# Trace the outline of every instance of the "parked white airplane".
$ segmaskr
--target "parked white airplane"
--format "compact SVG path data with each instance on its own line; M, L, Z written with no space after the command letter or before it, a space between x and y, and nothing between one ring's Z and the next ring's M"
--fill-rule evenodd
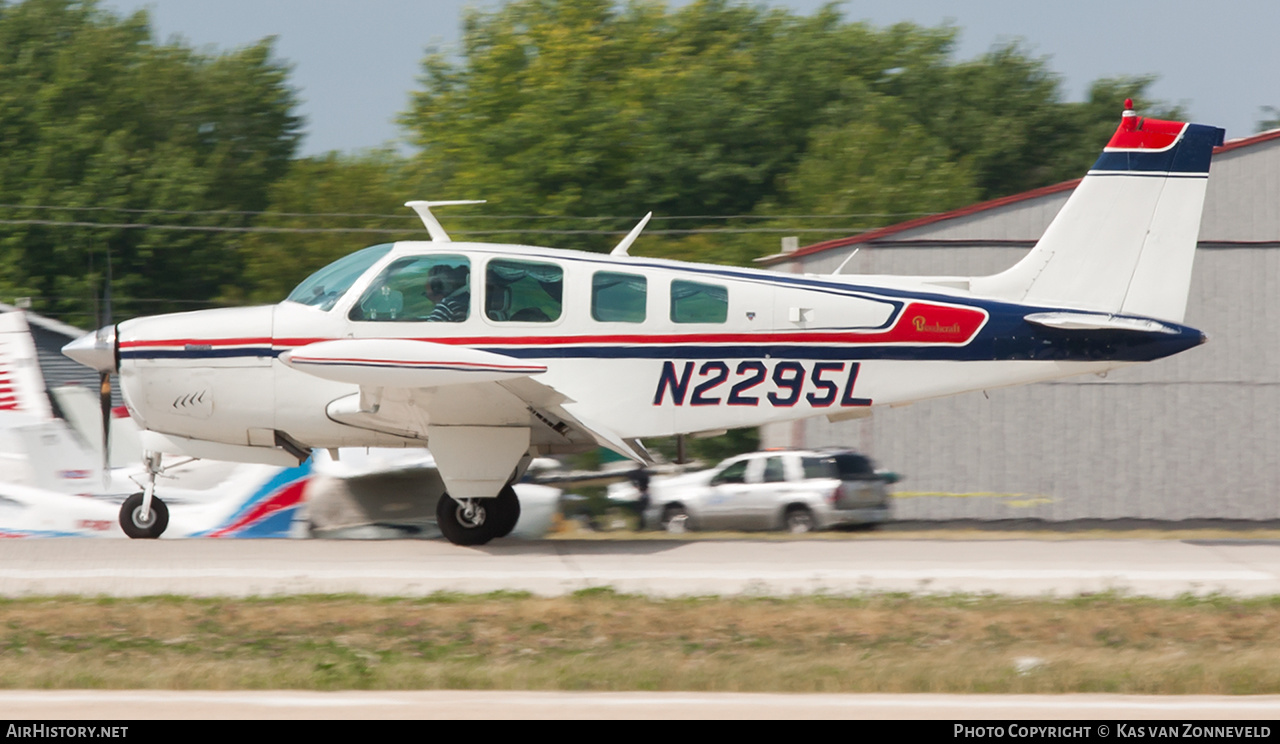
M216 491L203 494L185 488L182 492L188 499L166 508L163 519L166 537L222 537L267 538L306 537L306 524L299 518L311 472L308 466L285 469L264 465L248 465L236 469L227 480L219 480ZM37 537L123 537L120 500L91 494L74 495L7 482L0 482L0 538Z
M605 446L641 462L649 459L638 438L729 429L823 414L836 419L866 415L872 407L1107 370L1171 355L1204 342L1201 332L1182 324L1212 148L1224 140L1221 128L1139 118L1127 105L1119 129L1032 252L1007 271L987 277L813 276L632 257L627 253L648 217L608 255L513 245L451 242L430 208L460 202L411 202L433 240L371 246L319 270L276 306L225 309L134 319L68 344L64 353L104 374L116 371L147 450L257 462L296 463L313 447L374 446L431 447L449 494L436 509L441 530L455 544L482 544L513 529L519 502L511 486L534 456ZM153 487L125 505L123 516L141 536L156 537Z
M123 536L118 516L121 501L142 489L141 478L148 473L140 464L136 429L128 417L113 417L110 423L112 456L108 461L102 455L102 425L97 419L98 393L87 388L71 386L47 391L28 324L22 312L0 313L0 537L97 536ZM166 495L174 506L167 536L284 537L293 535L310 467L283 470L276 466L198 461L167 463L164 482ZM132 445L136 450L126 458L123 452ZM54 416L54 400L62 418ZM123 459L128 465L112 467Z

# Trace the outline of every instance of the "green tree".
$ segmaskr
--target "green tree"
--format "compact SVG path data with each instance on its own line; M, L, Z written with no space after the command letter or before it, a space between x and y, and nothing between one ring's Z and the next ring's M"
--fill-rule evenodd
M490 12L472 11L466 18L462 60L456 64L438 53L425 59L421 89L403 120L422 149L421 162L444 177L458 196L484 196L509 213L571 216L641 214L650 209L664 216L747 214L777 190L777 179L794 167L807 146L811 127L841 123L848 102L868 93L868 79L878 79L888 66L943 63L951 33L902 27L887 35L861 24L845 24L831 6L807 18L784 11L718 0L703 0L668 12L662 4L634 0L620 7L609 0L523 0Z
M1256 129L1257 133L1268 131L1273 129L1280 128L1280 108L1269 106L1263 106L1260 110L1260 114L1263 118L1258 121Z
M807 154L781 184L781 203L765 202L761 208L767 212L791 211L807 214L853 215L841 224L852 232L919 215L958 207L973 202L980 193L967 160L956 160L946 145L909 117L893 112L895 106L889 101L872 107L877 111L841 125L813 129Z
M180 44L157 44L144 11L121 20L91 0L29 0L13 3L0 2L0 201L5 207L0 228L0 293L34 296L36 310L53 314L83 313L67 319L91 325L88 309L99 292L108 254L116 277L113 288L120 315L180 308L183 301L208 300L240 276L236 234L201 230L141 229L105 226L144 223L174 227L246 225L249 218L236 212L264 210L270 185L287 171L301 133L295 96L287 84L288 68L273 58L271 39L218 57L199 54ZM198 217L182 212L212 212Z
M284 298L293 287L319 268L366 245L408 239L427 239L420 221L414 213L402 205L410 199L432 197L400 156L384 150L352 155L331 154L296 160L287 174L272 184L267 213L259 216L254 226L267 231L250 233L239 243L244 271L242 283L225 288L220 300L230 305L246 302L276 303Z
M565 218L539 227L583 228L582 216L631 215L628 220L600 226L620 231L650 208L661 218L682 218L679 228L746 227L719 219L733 215L868 213L898 214L951 208L969 200L997 197L1079 176L1114 129L1123 97L1142 99L1150 78L1098 81L1085 104L1063 103L1057 75L1017 44L1002 46L976 59L957 63L952 58L957 29L899 24L883 29L844 21L833 5L804 18L780 9L725 0L699 0L674 9L646 0L515 0L490 11L471 11L466 17L462 53L457 61L436 53L426 58L420 89L402 120L423 150L417 163L437 175L451 197L488 198L500 212ZM737 263L774 250L776 236L731 234L662 235L659 219L637 250L660 255ZM611 242L595 236L540 239L564 247L606 249Z

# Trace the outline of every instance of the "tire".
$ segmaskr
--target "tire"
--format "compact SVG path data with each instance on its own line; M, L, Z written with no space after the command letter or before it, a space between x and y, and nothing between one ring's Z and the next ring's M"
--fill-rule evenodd
M682 534L690 529L688 521L689 517L687 511L684 507L677 505L670 505L664 509L661 519L660 524L663 529L669 533L674 534Z
M160 537L166 529L169 521L169 515L167 507L163 501L153 495L151 502L151 520L142 520L141 510L145 493L139 492L128 497L122 504L119 517L120 525L127 536L133 539L154 539Z
M496 519L498 523L496 537L505 537L509 535L516 525L521 514L521 508L518 497L511 485L505 485L494 501L498 512Z
M474 509L471 515L467 515L462 504L446 493L441 495L437 505L437 524L445 538L455 545L466 546L477 546L486 544L496 537L502 521L495 506L498 499L475 499Z
M815 529L815 521L812 513L807 507L799 506L794 506L788 509L784 517L784 527L786 531L795 534L802 534L810 532Z

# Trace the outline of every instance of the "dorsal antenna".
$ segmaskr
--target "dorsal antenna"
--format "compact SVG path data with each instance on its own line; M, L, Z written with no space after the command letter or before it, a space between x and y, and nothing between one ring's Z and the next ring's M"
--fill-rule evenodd
M832 273L832 275L839 275L843 270L852 260L860 250L858 246Z
M454 200L450 201L406 201L405 206L412 208L419 216L434 242L451 242L451 239L435 216L431 212L431 207L460 205L483 204L486 200Z
M611 252L611 255L616 255L627 256L629 248L638 237L651 218L653 213L649 212L645 216Z

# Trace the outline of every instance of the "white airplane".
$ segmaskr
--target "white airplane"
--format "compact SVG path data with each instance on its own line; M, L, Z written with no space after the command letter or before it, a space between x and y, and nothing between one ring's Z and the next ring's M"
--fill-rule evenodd
M281 468L264 465L252 465L236 469L228 479L218 479L217 490L203 494L188 489L183 492L190 500L178 501L170 510L167 506L163 519L166 537L261 538L306 537L306 523L299 518L310 478L309 467ZM0 538L43 537L124 537L119 500L91 495L75 495L7 482L0 482Z
M639 439L759 425L819 415L840 419L867 415L873 407L1103 371L1169 356L1204 342L1203 333L1182 324L1212 150L1225 136L1221 128L1139 118L1127 102L1120 125L1098 160L1029 255L1005 272L984 277L816 276L642 258L628 255L648 216L608 255L517 245L452 242L430 209L463 202L411 202L432 239L367 247L315 272L278 305L214 310L140 318L105 327L66 346L65 354L105 374L116 373L146 450L230 460L296 464L313 448L430 446L449 494L437 502L439 528L452 543L475 545L509 533L519 516L519 500L511 487L534 457L606 447L642 463L649 459ZM150 485L141 498L124 503L121 517L139 536L156 537L161 502Z

